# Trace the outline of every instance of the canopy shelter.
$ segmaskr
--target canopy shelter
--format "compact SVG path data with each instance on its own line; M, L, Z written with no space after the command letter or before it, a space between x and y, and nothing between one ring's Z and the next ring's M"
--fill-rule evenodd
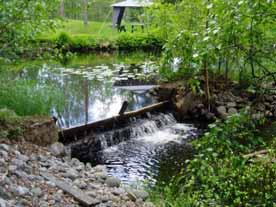
M113 8L113 28L118 27L118 29L121 25L122 19L124 15L125 9L128 8L141 8L150 6L153 3L149 0L128 0L120 2L111 5Z

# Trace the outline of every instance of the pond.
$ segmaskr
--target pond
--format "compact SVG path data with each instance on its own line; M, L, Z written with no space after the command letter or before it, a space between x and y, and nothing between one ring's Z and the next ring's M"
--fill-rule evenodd
M53 85L63 92L65 100L64 110L58 113L53 107L50 115L58 117L58 125L62 128L67 128L92 122L116 115L117 115L124 101L129 101L128 110L135 110L155 102L149 95L145 89L149 89L153 87L148 83L143 87L124 87L134 82L138 85L151 79L154 84L154 77L158 68L154 62L155 56L147 56L143 55L137 56L136 54L126 55L95 54L86 56L78 56L71 59L67 64L62 66L56 62L39 61L38 66L33 70L23 70L20 75L23 78L38 80L38 84L49 84Z
M25 79L32 79L38 81L38 84L52 84L62 91L65 100L63 111L57 112L54 107L49 114L58 117L58 125L62 128L66 128L81 125L117 115L124 101L128 101L129 105L127 110L135 110L156 102L154 98L150 96L149 91L157 82L158 78L158 57L153 55L141 53L135 54L96 54L74 57L65 65L50 61L38 61L37 67L31 71L25 64L20 74L20 78ZM128 125L129 133L128 137L121 137L122 143L110 146L106 143L111 142L111 135L118 132L112 130L101 134L101 144L104 145L103 150L97 152L97 164L103 164L107 166L109 174L119 177L124 183L130 184L147 182L166 181L183 166L183 160L190 158L192 155L192 150L187 140L196 137L198 133L197 127L192 124L178 123L170 112L155 114L148 114L148 117L140 120L134 120Z

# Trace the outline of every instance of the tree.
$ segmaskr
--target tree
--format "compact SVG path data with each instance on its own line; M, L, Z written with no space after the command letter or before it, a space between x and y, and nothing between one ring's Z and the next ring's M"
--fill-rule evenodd
M10 0L8 1L4 0L0 0L0 57L5 58L10 58L22 53L30 46L30 41L35 39L37 35L46 30L55 28L55 22L52 18L55 14L58 3L56 0Z
M88 0L83 0L83 19L85 27L87 24L88 26Z
M163 3L155 4L160 8L155 11L153 9L153 19L154 25L158 25L157 31L162 35L162 30L166 31L167 39L163 56L163 65L161 73L165 79L177 79L187 77L192 79L198 74L205 74L205 83L208 84L208 74L210 71L217 72L222 72L220 69L224 67L226 80L230 75L239 75L240 82L245 76L245 80L251 80L246 84L250 84L255 88L259 88L269 84L272 80L276 85L275 58L276 52L275 48L276 36L275 17L276 19L276 5L274 0L261 1L257 0L230 0L226 1L208 0L197 0L193 1L183 0L181 2L171 6L163 12L162 7ZM181 64L178 71L171 70L170 66L175 58L181 59ZM211 97L208 91L208 85L205 85L205 94L208 101ZM166 14L166 20L159 18L162 14Z
M65 11L64 4L64 0L60 0L60 15L63 19L65 16L65 12L64 9Z

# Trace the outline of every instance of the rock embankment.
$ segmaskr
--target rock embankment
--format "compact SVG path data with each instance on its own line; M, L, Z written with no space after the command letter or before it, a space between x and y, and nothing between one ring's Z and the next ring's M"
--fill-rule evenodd
M68 154L61 144L56 144L49 148L40 147L26 142L14 143L6 142L0 144L0 207L19 206L21 207L26 206L49 207L47 206L73 207L82 206L82 201L67 192L76 192L93 201L91 206L102 207L150 207L154 204L145 201L148 196L147 192L140 190L134 190L129 188L123 187L119 179L108 175L105 166L100 166L92 167L89 163L85 164L74 158L64 155ZM47 174L50 179L44 176Z
M200 85L201 90L194 91L186 84L184 82L180 82L173 84L164 84L159 87L154 89L152 93L159 100L170 100L176 113L177 118L180 120L192 119L206 121L212 121L217 118L224 119L228 116L239 112L246 107L250 107L252 115L252 117L257 119L264 117L276 119L276 90L263 94L257 94L241 88L237 83L228 81L227 84L222 84L221 81L212 81L210 87L211 94L210 105L206 103L206 99L203 92L204 84L202 81Z

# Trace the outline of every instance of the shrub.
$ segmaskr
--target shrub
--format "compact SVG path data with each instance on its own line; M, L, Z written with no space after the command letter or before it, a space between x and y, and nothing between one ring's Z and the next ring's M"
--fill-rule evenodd
M23 131L19 124L21 119L21 118L17 116L15 112L5 108L1 109L0 110L0 139L13 139L23 134Z
M120 35L117 40L116 43L119 49L124 50L128 50L141 49L145 50L150 49L161 50L162 47L164 43L164 41L159 37L155 34L147 33L137 33L133 34L129 33L124 33Z
M68 50L72 42L72 40L70 36L66 33L65 32L61 32L58 36L55 41L55 43L58 49L64 50Z
M158 196L153 197L157 203L165 203L166 206L228 206L273 206L276 201L276 164L271 161L275 155L275 148L271 148L266 159L261 161L249 162L243 155L266 147L264 138L258 137L256 128L263 123L251 121L251 117L245 114L231 116L224 122L219 121L214 124L210 125L210 132L206 133L202 139L195 141L194 145L197 151L197 153L192 161L187 161L188 165L181 173L172 180L172 182L163 189L159 189L157 193L162 192L164 200Z
M19 118L15 112L6 108L2 108L1 110L0 108L0 123L12 121L12 122L18 120Z

